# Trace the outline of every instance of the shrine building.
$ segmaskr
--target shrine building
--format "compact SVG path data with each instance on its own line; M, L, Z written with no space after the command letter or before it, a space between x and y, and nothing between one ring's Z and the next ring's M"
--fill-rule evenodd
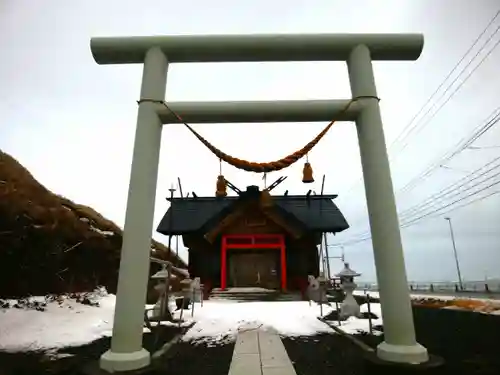
M180 235L189 253L188 267L191 277L200 277L206 289L238 287L257 287L284 291L296 291L303 290L307 284L307 275L319 275L319 258L318 249L323 233L338 233L349 227L343 215L333 202L337 195L316 195L309 193L305 195L273 195L267 190L260 191L258 186L250 186L238 196L170 198L171 205L159 224L157 231L165 235Z

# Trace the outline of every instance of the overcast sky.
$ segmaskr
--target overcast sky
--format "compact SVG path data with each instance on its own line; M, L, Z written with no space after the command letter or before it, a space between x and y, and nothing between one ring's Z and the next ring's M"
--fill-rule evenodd
M497 0L342 1L330 0L248 1L220 0L148 1L108 0L64 1L0 0L0 116L0 148L17 158L48 188L79 203L88 205L123 226L142 66L99 66L94 62L89 49L90 37L172 34L307 33L344 33L419 32L425 35L425 48L417 62L381 62L374 65L387 142L391 145L500 8ZM249 100L350 98L347 71L343 63L306 63L172 64L168 73L167 100ZM500 48L496 48L445 105L412 136L390 149L394 189L399 191L482 122L499 105L500 89ZM352 242L369 230L355 125L343 122L336 125L310 155L316 178L313 188L319 193L322 175L326 174L325 193L340 194L336 201L351 225L350 230L329 239L331 244ZM181 124L164 127L155 216L155 228L168 206L164 198L179 176L185 190L212 197L219 168L218 161ZM500 276L500 193L449 214L452 219L464 278L469 280ZM238 157L258 161L274 160L301 147L324 127L324 123L288 124L230 124L196 125L197 130L224 151ZM449 229L443 215L420 221L402 231L409 280L454 280L456 275ZM498 156L500 148L463 151L405 194L398 194L398 209L407 209ZM367 240L344 247L347 259L366 281L375 279L371 242ZM311 186L301 184L302 162L282 172L269 175L270 182L283 174L290 176L275 192L305 193ZM463 62L464 67L478 50L476 61L456 80L456 87L500 38L499 32L481 52L479 48L500 24L499 16L476 48ZM226 165L222 168L226 178L241 188L253 184L262 185L261 176L240 171ZM500 146L499 124L475 143L477 147ZM463 196L456 195L431 207L438 208ZM447 99L438 96L430 103L438 106ZM489 194L500 189L497 185L481 194ZM168 239L155 233L153 237L165 243ZM334 270L342 268L334 259L331 263ZM331 249L331 255L339 255L339 249Z

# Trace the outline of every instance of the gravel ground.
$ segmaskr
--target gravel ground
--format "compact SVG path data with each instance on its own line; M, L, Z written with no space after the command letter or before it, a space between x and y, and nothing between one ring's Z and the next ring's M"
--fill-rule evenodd
M361 353L351 342L341 335L335 334L322 334L310 337L297 337L299 338L286 337L282 338L283 343L298 375L345 375L364 374L362 361L360 361Z
M235 343L214 346L210 346L205 343L194 344L189 342L180 342L170 349L160 367L151 373L151 375L196 375L200 374L207 375L226 375L228 374Z
M491 375L500 373L500 357L498 349L500 326L500 317L496 316L456 310L414 307L414 315L418 341L429 349L430 353L443 357L446 362L444 367L440 373L444 375L466 374L471 375ZM337 374L346 375L352 374L359 375L366 374L363 367L360 349L345 338L338 335L323 334L311 337L291 338L284 338L283 342L291 359L295 366L298 375L333 375ZM373 347L383 340L383 336L358 335L358 338Z
M474 374L500 374L500 352L498 346L500 342L500 316L448 309L436 309L415 307L413 311L417 330L417 338L432 353L442 356L447 362L443 374L455 374L459 373Z
M37 375L41 374L64 375L73 375L80 374L86 365L99 359L100 355L106 351L110 346L111 338L105 337L85 345L76 347L64 348L56 353L69 355L67 357L50 360L44 352L17 352L13 353L5 352L0 352L0 375ZM156 351L165 343L169 341L175 336L183 331L182 328L162 326L162 330L159 339L156 343L151 333L145 333L143 337L143 346L150 351Z

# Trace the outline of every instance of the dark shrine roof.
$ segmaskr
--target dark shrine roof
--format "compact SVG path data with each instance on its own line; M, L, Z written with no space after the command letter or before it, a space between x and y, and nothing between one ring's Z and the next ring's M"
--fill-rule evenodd
M232 211L233 206L243 199L255 199L256 187L250 187L239 196L229 197L195 197L166 199L171 202L171 206L160 222L157 231L165 235L180 235L200 231L208 222L218 221ZM273 201L276 205L277 212L282 214L286 219L300 222L305 227L309 230L317 232L340 232L350 227L343 215L333 202L337 195L282 195L280 196L272 196Z

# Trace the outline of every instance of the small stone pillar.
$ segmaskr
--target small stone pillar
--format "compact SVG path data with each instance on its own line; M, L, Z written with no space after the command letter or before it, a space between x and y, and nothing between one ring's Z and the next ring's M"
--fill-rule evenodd
M321 274L317 278L311 275L308 276L308 284L307 293L309 301L311 300L320 304L327 303L327 297L326 293L327 289L327 281L325 277Z
M176 305L178 310L188 309L189 305L190 305L192 297L193 297L192 288L192 284L193 280L188 276L188 277L180 281L180 289L181 287L180 293L181 297L177 297L176 300Z
M353 292L357 286L354 282L354 277L362 275L354 271L349 267L349 263L344 263L344 269L335 276L340 277L341 284L341 288L345 293L345 297L340 307L340 318L344 319L353 316L357 317L360 316L360 308L353 296Z
M196 302L201 302L202 300L202 289L201 284L200 277L195 277L192 282L191 284L191 288L193 303Z
M165 310L168 309L168 303L166 290L167 288L167 280L169 277L169 273L166 267L164 265L161 270L151 276L151 279L157 280L157 285L153 288L159 293L159 297L152 311L152 317L150 318L157 319L161 319L165 314Z

